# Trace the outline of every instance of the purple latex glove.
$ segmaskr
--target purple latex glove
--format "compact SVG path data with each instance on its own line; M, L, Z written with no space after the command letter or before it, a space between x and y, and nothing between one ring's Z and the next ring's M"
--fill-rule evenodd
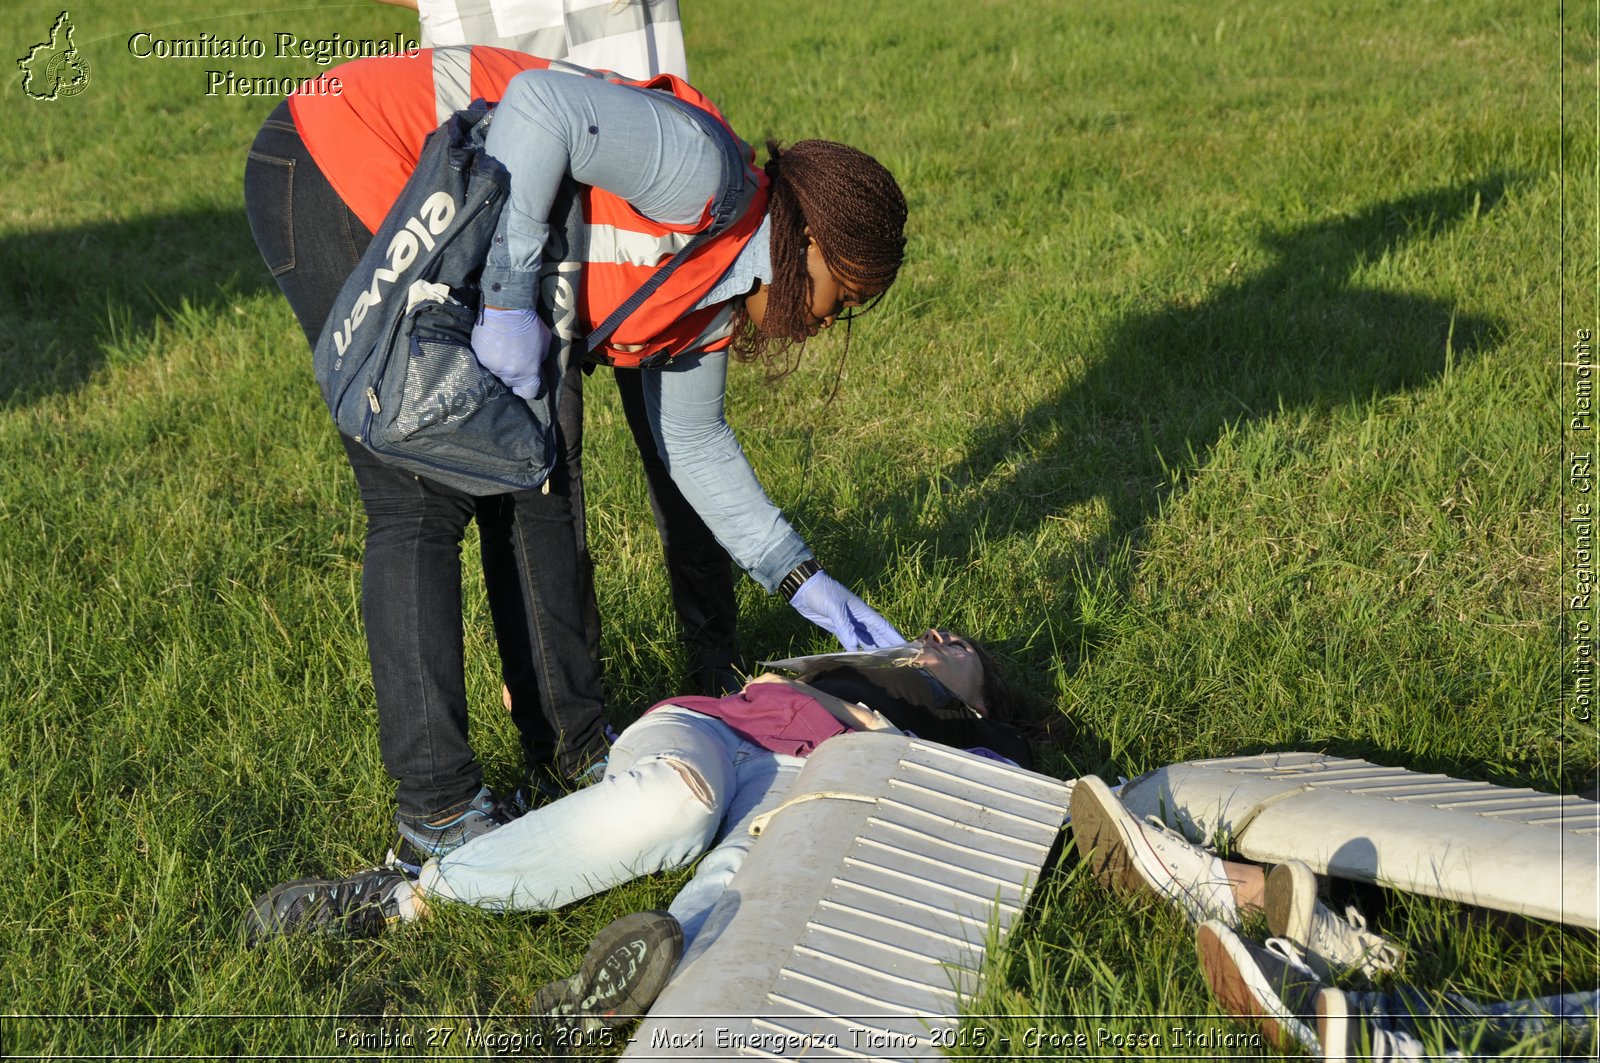
M542 366L550 341L550 332L534 310L505 310L485 306L473 330L471 340L473 351L480 365L494 375L516 395L526 400L538 398L542 392Z
M881 648L905 643L906 639L880 615L840 583L820 570L806 579L788 603L807 619L833 634L847 652L863 648Z

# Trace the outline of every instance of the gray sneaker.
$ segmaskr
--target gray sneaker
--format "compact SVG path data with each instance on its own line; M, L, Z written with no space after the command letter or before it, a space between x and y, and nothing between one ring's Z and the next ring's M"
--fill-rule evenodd
M1222 922L1210 919L1197 929L1196 943L1203 974L1220 1006L1232 1016L1258 1021L1270 1045L1282 1052L1298 1045L1314 1055L1321 1055L1321 1045L1315 1028L1317 995L1324 987L1294 945L1279 938L1269 939L1264 946L1247 941Z
M500 798L485 785L461 813L430 820L409 819L397 813L396 820L399 836L384 862L388 865L416 876L427 859L447 854L473 838L491 831L515 819L520 812L513 804Z
M257 898L243 920L246 946L251 948L270 937L295 934L314 934L332 937L372 937L400 918L399 897L411 888L411 878L399 870L385 867L366 870L339 880L301 879L280 884Z
M662 991L681 957L684 945L682 926L666 911L648 911L625 915L609 923L595 936L574 976L547 984L535 995L531 1009L535 1020L542 1020L549 1029L580 1035L614 1027L642 1016ZM564 1043L577 1043L582 1036Z

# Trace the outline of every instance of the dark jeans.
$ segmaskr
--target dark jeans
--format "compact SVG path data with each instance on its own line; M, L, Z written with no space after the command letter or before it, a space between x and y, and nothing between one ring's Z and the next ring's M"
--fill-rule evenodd
M593 563L587 546L581 463L583 373L571 372L563 382L557 418L561 456L548 480L549 494L522 492L477 498L482 567L502 666L502 679L511 697L511 713L520 733L526 764L530 769L548 765L560 778L571 778L605 754L604 719L599 719L599 735L571 729L584 721L566 713L544 711L543 707L572 701L574 691L592 689L596 718L600 711L600 625L593 580ZM539 536L570 537L570 548L553 543L541 554ZM564 621L558 624L550 606L558 604Z
M548 491L528 491L480 499L385 464L353 440L343 439L368 516L361 602L378 711L380 746L386 769L397 781L399 811L409 818L441 815L462 808L482 786L482 771L467 740L460 560L460 546L468 522L477 516L503 673L530 766L549 762L566 775L605 753L595 606L587 554L581 550L581 478L575 465L552 478ZM244 180L247 214L259 248L310 342L314 342L342 284L372 237L336 194L306 150L284 104L263 125L250 153ZM562 411L563 426L581 420L581 394L576 390ZM563 444L575 459L577 442Z

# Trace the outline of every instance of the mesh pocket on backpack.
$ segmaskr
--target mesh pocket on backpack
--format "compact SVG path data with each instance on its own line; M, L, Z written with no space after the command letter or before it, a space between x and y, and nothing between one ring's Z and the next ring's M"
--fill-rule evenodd
M450 428L508 391L502 383L479 364L471 348L472 311L459 302L426 303L414 309L401 404L391 428L392 438L402 439L430 429Z

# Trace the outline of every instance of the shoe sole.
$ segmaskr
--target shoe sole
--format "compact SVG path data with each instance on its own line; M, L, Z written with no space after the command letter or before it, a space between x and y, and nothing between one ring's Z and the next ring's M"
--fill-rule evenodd
M1288 1027L1280 1014L1267 1008L1257 995L1257 990L1271 991L1254 983L1259 980L1259 972L1239 937L1217 922L1205 922L1196 931L1196 946L1203 973L1219 1004L1229 1015L1256 1020L1268 1041L1279 1053L1306 1047ZM1246 971L1258 975L1254 980Z
M1342 991L1332 987L1321 990L1316 998L1315 1009L1318 1035L1323 1048L1323 1058L1334 1063L1344 1063L1351 1058L1350 1051L1351 1018L1348 999Z
M576 975L547 985L536 994L532 1013L588 1030L596 1028L608 1029L642 1016L664 988L683 953L683 930L676 920L660 910L628 914L607 925L591 943Z
M1080 858L1088 864L1091 876L1100 885L1124 893L1153 900L1158 896L1137 869L1129 854L1129 847L1133 842L1124 831L1120 803L1104 782L1092 776L1085 776L1075 783L1070 803L1072 828Z
M1267 921L1273 936L1286 938L1304 951L1308 951L1311 939L1311 927L1316 901L1316 877L1308 866L1298 861L1290 861L1273 867L1266 879L1264 898Z

